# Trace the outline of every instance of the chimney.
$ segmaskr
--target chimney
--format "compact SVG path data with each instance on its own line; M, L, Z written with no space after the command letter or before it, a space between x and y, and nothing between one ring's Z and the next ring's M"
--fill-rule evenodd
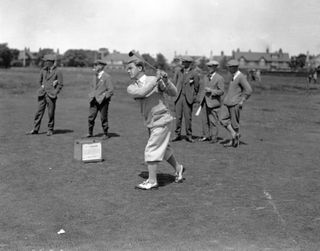
M269 47L266 48L266 53L269 54Z
M224 51L221 51L221 55L223 58L224 54Z
M235 58L235 52L236 51L232 50L232 58Z

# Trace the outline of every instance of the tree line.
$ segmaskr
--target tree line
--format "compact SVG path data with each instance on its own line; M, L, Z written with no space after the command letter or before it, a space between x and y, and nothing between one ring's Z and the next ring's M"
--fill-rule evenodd
M62 55L58 57L57 61L58 65L69 67L91 67L95 60L97 51L84 49L69 49ZM0 43L0 68L8 68L12 66L23 66L21 60L19 57L20 50L16 49L9 48L8 43ZM159 52L154 59L151 55L146 53L141 55L147 62L156 67L165 70L169 69L169 65L166 58ZM291 69L296 71L304 68L306 64L306 60L307 56L304 54L300 54L297 56L292 56L291 58L290 65ZM33 57L32 63L36 66L41 66L41 60L45 54L55 54L54 50L49 48L40 49ZM204 57L199 60L198 67L202 70L206 70L206 64L209 60ZM226 57L220 63L220 68L225 68L226 62ZM103 48L105 57L109 53L108 49ZM27 61L27 65L31 64Z

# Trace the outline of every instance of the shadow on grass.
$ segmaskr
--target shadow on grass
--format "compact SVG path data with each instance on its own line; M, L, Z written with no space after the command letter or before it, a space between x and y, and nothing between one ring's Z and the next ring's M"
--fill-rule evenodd
M175 180L175 176L170 174L162 173L158 173L157 176L158 184L160 187L165 186L174 182ZM138 175L141 177L145 179L149 178L148 177L148 173L147 171L143 171Z
M54 132L54 134L62 134L71 133L75 131L68 129L55 129Z
M110 138L115 137L120 137L120 134L116 133L108 133L108 135ZM101 137L105 134L104 133L101 133L94 135L94 137Z

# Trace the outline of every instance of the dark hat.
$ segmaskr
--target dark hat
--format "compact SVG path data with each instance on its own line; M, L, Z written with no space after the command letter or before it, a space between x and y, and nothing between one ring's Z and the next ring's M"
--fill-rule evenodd
M97 64L104 65L104 66L108 64L104 61L102 60L95 60L94 64L97 65Z
M211 60L207 63L205 64L208 66L218 66L219 64L220 63L214 60Z
M45 56L44 54L43 61L55 61L56 59L56 55L52 54L46 54Z
M239 62L237 60L233 59L229 60L231 61L228 61L227 66L230 67L235 66L239 66Z
M194 61L192 57L185 55L187 56L181 56L180 59L182 62L193 62Z

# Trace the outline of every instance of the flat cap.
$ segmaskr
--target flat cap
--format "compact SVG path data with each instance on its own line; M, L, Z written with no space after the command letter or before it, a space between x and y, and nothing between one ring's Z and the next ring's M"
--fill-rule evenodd
M192 57L185 55L187 56L181 56L180 59L182 62L193 62L194 61Z
M56 55L52 54L46 54L45 56L44 54L43 61L55 61L56 59Z
M234 66L239 66L239 62L237 60L233 59L232 58L229 62L228 60L227 66L231 67Z
M95 60L94 64L97 65L98 64L103 65L107 65L107 63L103 60Z
M207 63L205 64L208 66L218 66L219 64L219 62L214 60L211 60Z

